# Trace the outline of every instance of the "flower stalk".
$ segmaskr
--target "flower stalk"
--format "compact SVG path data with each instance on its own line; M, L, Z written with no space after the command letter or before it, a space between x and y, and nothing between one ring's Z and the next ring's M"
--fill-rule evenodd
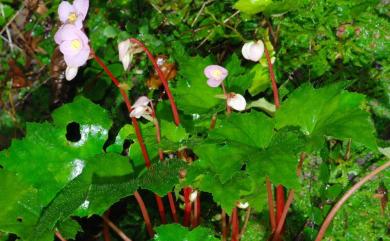
M180 125L180 120L178 112L173 96L171 92L167 81L164 74L163 73L159 67L156 60L152 54L146 46L140 41L134 38L129 38L130 42L132 42L140 46L146 54L153 65L153 66L159 77L164 87L166 93L168 97L171 107L174 119L176 125Z
M154 125L155 125L156 133L156 139L158 144L162 143L161 142L161 129L159 123L157 119L156 113L154 108L153 103L150 103L152 112L151 113ZM171 192L167 192L169 193L167 194L171 212L171 217L173 221L177 223L179 221L178 220L175 203L173 196ZM160 216L164 215L164 218L165 222L162 223L166 223L165 213L164 207L161 201L159 208ZM163 152L160 147L158 150L159 155L159 159L160 161L164 161L164 156Z
M294 190L291 190L289 193L287 201L283 209L282 214L281 216L275 232L272 240L275 241L281 241L280 236L282 232L287 215L288 210L293 200L294 196Z
M236 206L233 210L232 217L232 239L230 240L235 241L239 241L239 228L238 211Z
M278 89L276 81L275 75L271 58L267 47L265 43L264 50L264 52L267 60L272 87L274 99L274 102L276 109L280 108L280 103ZM276 187L276 223L278 224L282 215L283 209L285 202L284 192L284 188L281 184Z
M131 103L125 90L120 87L120 83L115 77L113 74L99 57L94 53L93 52L93 56L95 60L103 69L110 78L114 84L118 87L123 98L125 102L127 108L130 114L132 108ZM151 164L143 139L140 129L139 125L136 118L130 118L132 119L132 123L135 130L138 141L140 145L141 149L145 161L145 165L148 169L149 168ZM134 194L139 205L150 237L154 237L154 232L151 224L149 215L146 208L141 196L140 196L138 192L135 192Z
M164 74L159 67L156 60L153 55L145 45L140 41L134 38L129 38L130 42L134 43L141 47L148 57L151 62L161 81L164 87L166 93L168 97L172 111L173 116L175 124L178 126L180 125L180 119L176 105L172 94L169 87L168 83ZM184 207L185 212L184 216L185 216L184 220L190 220L191 216L191 202L185 202L185 209ZM172 202L173 198L171 196L170 201L170 202L172 214L174 220L177 220L177 217L175 217L176 213L177 212L172 209L174 205ZM190 187L188 190L184 192L185 194L185 199L189 200L189 196L191 192L191 191Z

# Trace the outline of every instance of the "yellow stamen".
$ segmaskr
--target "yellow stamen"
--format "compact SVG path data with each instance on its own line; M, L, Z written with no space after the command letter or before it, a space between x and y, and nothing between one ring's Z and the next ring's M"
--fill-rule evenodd
M71 42L71 48L74 50L79 50L81 47L81 41L77 39L73 40Z
M211 74L215 77L213 78L218 78L222 76L222 72L219 70L215 70L211 72L213 73Z
M73 24L77 20L77 16L76 13L72 12L73 13L69 14L68 18L68 22Z

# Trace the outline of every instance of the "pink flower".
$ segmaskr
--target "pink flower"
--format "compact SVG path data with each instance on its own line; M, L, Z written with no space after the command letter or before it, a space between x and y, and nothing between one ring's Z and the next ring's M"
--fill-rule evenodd
M239 94L231 93L229 94L228 95L227 104L232 108L238 111L244 111L246 107L246 102L245 98L241 95Z
M152 115L152 110L150 106L149 105L151 102L152 101L145 96L140 96L133 105L132 107L132 111L130 113L130 117L133 118L138 118L136 119L143 117L148 120L151 121L153 120Z
M90 53L89 40L85 33L73 25L69 24L65 24L58 30L54 38L55 38L56 43L60 45L60 51L63 53L65 62L66 62L67 66L72 67L79 67L85 64L87 61Z
M227 76L228 74L228 70L220 66L216 65L210 65L205 68L204 73L205 75L208 79L207 83L209 86L214 88L219 86Z
M65 24L71 24L75 25L78 29L81 29L83 25L82 23L86 17L88 11L89 5L89 0L74 0L73 4L68 3L70 2L64 1L59 5L58 11L59 17L61 22Z
M252 41L244 44L243 48L242 49L242 54L245 59L257 62L260 60L263 55L264 51L264 43L260 40L256 42Z

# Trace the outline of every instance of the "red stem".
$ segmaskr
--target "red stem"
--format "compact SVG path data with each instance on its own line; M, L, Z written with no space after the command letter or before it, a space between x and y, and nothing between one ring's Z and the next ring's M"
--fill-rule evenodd
M276 108L278 109L280 106L279 96L278 89L276 81L275 74L273 68L273 66L268 49L267 50L266 43L264 49L264 50L268 65L270 77L271 79L273 92L274 98L274 103Z
M293 200L294 196L294 190L291 190L289 193L287 201L283 209L283 212L281 217L280 222L279 222L274 235L273 240L274 241L278 241L280 240L280 236L282 232L283 228L287 215L288 210Z
M167 81L164 74L163 73L159 67L154 57L145 45L140 41L134 38L130 38L129 40L134 43L140 46L144 51L147 55L149 59L152 63L154 67L154 68L158 75L164 87L166 93L170 102L171 107L175 123L178 125L180 124L180 120L178 112L173 96L171 92Z
M176 125L180 125L180 119L176 105L172 94L165 76L159 67L156 60L152 54L146 46L140 41L134 38L130 38L129 40L134 43L140 46L146 54L151 62L152 62L153 66L159 77L164 87L165 91L167 94L171 107L174 120ZM189 202L190 203L186 202L184 210L185 212L184 216L190 219L191 217L191 203ZM189 195L188 198L189 200Z
M183 224L185 227L189 227L190 225L191 216L192 206L190 199L190 194L191 196L192 189L188 187L187 187L183 189L184 195L184 204L185 202L184 213Z
M143 216L145 223L147 231L151 239L152 238L154 237L154 233L153 229L145 204L142 199L142 198L138 192L137 190L135 193L134 191L134 195L138 203L141 210L141 212Z
M283 210L285 203L284 187L282 185L278 185L276 188L276 223L279 224L282 216Z
M280 106L280 103L279 98L278 89L272 63L269 52L267 48L266 43L264 49L264 50L268 65L270 77L271 79L273 93L274 99L274 103L277 110ZM282 185L278 185L276 189L276 223L278 224L280 220L280 218L282 214L285 202L284 192L284 188Z
M167 222L165 210L163 202L161 197L156 194L155 193L155 197L159 213L161 221L162 224L166 224Z
M109 231L109 227L107 223L106 222L103 222L103 235L104 241L111 241L110 233ZM104 217L108 218L109 216L110 210L108 210L104 215ZM104 221L104 219L102 220Z
M126 92L121 88L120 87L120 83L100 58L94 54L94 58L99 65L100 65L110 78L114 84L118 87L123 98L126 104L127 110L128 108L129 114L131 111L131 103ZM136 134L145 162L146 167L149 168L151 164L147 151L147 150L142 137L139 125L136 118L130 118L132 119L132 123L134 127Z
M120 87L120 83L115 77L113 74L99 57L95 54L93 54L94 58L96 61L103 69L110 78L114 84L118 87L123 98L125 102L129 113L131 112L131 103L125 90L124 90ZM134 127L138 141L140 145L141 149L145 161L145 165L148 169L149 168L151 164L142 136L138 123L136 118L130 118L132 119L132 123ZM134 194L140 207L143 217L149 234L152 238L154 235L154 233L147 210L143 201L141 197L138 192L135 192Z
M159 123L157 119L156 113L152 102L151 105L153 122L155 126L157 143L160 144L161 140L161 131ZM171 216L173 220L177 220L175 203L173 198L171 192L168 193L168 198L170 206L171 212ZM157 201L157 202L161 219L163 224L167 223L166 222L165 209L162 202L161 197L159 201ZM164 156L163 151L159 148L158 152L160 161L164 161Z
M238 211L236 207L233 209L232 218L232 241L238 241L239 239L239 228Z
M175 202L173 196L171 192L170 192L166 195L168 195L169 204L170 204L171 213L171 217L175 223L179 223L179 222L176 209Z
M104 216L101 218L104 220L105 224L107 224L120 238L124 241L132 241L121 229L110 220L109 219L108 217Z

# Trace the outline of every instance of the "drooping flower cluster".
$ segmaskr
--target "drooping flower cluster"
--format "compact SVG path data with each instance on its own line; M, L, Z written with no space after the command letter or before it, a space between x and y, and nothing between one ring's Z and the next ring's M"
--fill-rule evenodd
M149 104L151 104L151 100L148 97L144 96L140 96L132 106L130 114L131 119L132 118L136 118L138 119L142 117L150 121L153 121L153 119L152 115L153 111Z
M83 22L87 14L89 6L89 0L74 0L73 5L66 1L61 2L58 9L58 12L60 20L63 24L57 32L54 38L64 56L64 59L67 66L65 74L67 80L72 80L77 74L78 68L86 63L89 57L91 50L89 44L89 39L83 31Z
M207 83L210 87L215 88L219 86L222 86L225 92L224 84L223 86L223 81L225 80L228 75L228 70L218 65L210 65L205 68L204 71L205 76L208 78ZM230 92L232 93L223 93L225 94L224 98L227 98L227 105L234 109L238 111L244 111L246 107L246 102L245 98L241 95L236 93Z

